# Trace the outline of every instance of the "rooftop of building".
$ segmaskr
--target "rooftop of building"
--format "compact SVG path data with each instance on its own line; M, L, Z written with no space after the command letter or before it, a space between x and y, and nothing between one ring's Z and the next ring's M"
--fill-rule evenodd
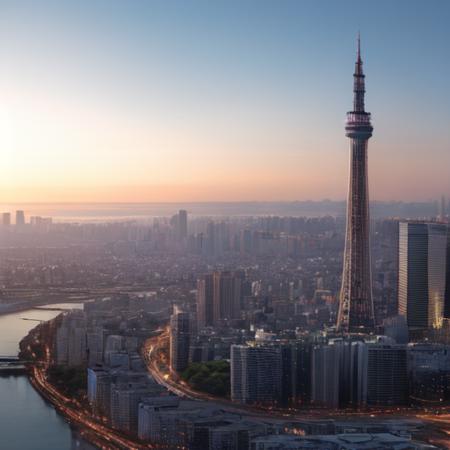
M304 449L323 449L332 450L336 449L343 450L352 450L356 448L360 450L380 450L384 449L399 450L415 450L436 449L437 447L427 444L412 441L407 438L398 436L388 433L376 433L372 434L366 433L350 433L348 434L305 436L282 435L271 435L255 438L251 442L256 444L263 443L279 446L274 448L284 449L283 445L289 445L285 448L293 449L295 448Z

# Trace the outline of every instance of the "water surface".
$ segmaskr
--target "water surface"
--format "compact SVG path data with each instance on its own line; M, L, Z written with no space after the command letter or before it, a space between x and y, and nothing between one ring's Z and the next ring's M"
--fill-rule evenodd
M0 450L64 450L92 448L85 443L77 439L70 426L55 410L50 404L46 403L38 393L33 389L26 376L0 377ZM42 320L50 320L61 312L34 309L0 316L0 355L16 355L19 350L19 342L26 334ZM61 308L74 307L80 308L83 304L48 305ZM22 320L25 318L34 320Z

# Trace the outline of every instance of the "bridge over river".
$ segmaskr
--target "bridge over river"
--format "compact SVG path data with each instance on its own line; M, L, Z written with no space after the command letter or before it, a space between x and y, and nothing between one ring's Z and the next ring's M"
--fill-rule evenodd
M26 369L25 363L28 362L21 359L17 356L11 355L0 355L0 376L4 376L15 375L25 373Z

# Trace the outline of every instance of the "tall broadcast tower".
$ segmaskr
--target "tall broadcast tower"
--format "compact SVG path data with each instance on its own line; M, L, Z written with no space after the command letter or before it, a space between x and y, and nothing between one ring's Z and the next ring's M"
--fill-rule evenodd
M370 113L366 112L364 104L365 84L360 49L360 39L358 35L357 54L354 77L354 91L353 110L347 113L346 136L350 138L350 175L347 208L347 222L343 274L337 325L338 330L345 332L371 331L374 327L374 310L372 296L370 245L369 234L369 203L367 158L368 140L372 135L372 129Z

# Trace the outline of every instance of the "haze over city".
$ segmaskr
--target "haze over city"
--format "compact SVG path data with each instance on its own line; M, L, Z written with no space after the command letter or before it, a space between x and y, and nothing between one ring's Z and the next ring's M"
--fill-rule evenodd
M348 68L354 63L356 33L361 31L368 85L367 106L373 111L377 134L371 142L370 163L371 198L378 200L428 200L450 190L450 130L450 94L448 89L450 5L446 2L400 1L253 1L185 2L143 1L129 2L84 1L70 2L0 2L1 101L0 106L0 129L3 173L0 182L1 202L100 201L104 202L293 200L344 199L347 191L347 143L342 131L346 111L350 109Z

